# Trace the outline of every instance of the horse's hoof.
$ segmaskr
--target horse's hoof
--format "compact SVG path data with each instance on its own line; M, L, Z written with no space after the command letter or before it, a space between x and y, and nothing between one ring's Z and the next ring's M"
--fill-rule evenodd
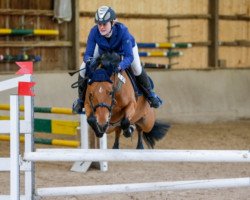
M115 144L112 148L113 149L119 149L119 145L116 146Z
M124 131L123 134L126 138L128 138L132 136L132 133L128 131Z
M142 145L138 145L136 149L138 149L143 150L144 148L145 147L141 144Z
M104 133L97 132L95 133L97 138L102 138Z
M132 125L130 125L128 129L123 131L123 134L126 138L131 137L134 131L135 127Z

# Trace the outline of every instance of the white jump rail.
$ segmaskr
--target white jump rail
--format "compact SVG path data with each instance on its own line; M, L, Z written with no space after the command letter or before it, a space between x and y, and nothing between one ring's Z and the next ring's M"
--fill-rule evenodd
M24 75L14 78L3 81L0 82L0 92L3 91L8 90L14 88L16 88L18 86L18 82L30 82L31 80L31 75Z
M200 189L222 188L241 187L250 187L250 178L237 178L235 179L224 179L202 180L187 181L165 182L141 183L124 184L96 185L88 186L66 187L42 188L38 188L36 194L38 196L46 197L47 196L63 196L86 195L94 195L92 194L99 195L117 193L121 193L144 192L167 191L183 190Z
M235 150L139 150L125 150L107 149L105 150L99 149L38 149L36 152L30 152L24 154L24 160L31 161L59 162L60 161L68 162L75 161L104 161L127 162L186 162L245 162L250 162L250 151L246 150L245 151Z
M92 149L87 150L81 149L72 149L74 150L66 149L63 150L59 149L37 149L37 152L28 153L24 155L24 159L34 162L44 161L51 162L62 162L83 160L88 161L106 161L125 162L129 161L138 162L238 162L250 162L250 152L247 150L243 151L231 150L174 150L144 150L140 151L136 150L116 150L106 149L108 150ZM120 184L102 185L66 187L37 188L36 195L40 197L57 196L66 196L102 194L125 193L139 192L162 191L187 190L196 189L228 188L235 187L250 187L250 177L244 178L219 179L203 180L180 181L170 182L163 182L141 183Z

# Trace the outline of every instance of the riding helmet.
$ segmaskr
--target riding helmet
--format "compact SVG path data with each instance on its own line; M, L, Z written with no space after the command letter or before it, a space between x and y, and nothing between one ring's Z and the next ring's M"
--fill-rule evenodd
M101 6L101 8L100 6L96 12L95 17L95 23L99 23L104 24L110 21L112 22L112 21L116 19L116 14L114 10L110 7L106 6Z

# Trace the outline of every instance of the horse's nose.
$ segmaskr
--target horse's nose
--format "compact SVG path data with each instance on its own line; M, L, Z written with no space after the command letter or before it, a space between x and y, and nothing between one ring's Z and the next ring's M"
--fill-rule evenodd
M106 132L108 127L108 123L106 123L100 126L101 130L101 132L105 133Z
M108 123L100 124L98 122L98 127L100 132L103 133L105 133L108 127Z
M95 132L97 138L102 138L102 137L104 133L99 132Z
M98 130L96 133L95 131L96 137L100 138L103 137L103 136L107 129L108 125L108 124L101 125L97 123L97 126Z

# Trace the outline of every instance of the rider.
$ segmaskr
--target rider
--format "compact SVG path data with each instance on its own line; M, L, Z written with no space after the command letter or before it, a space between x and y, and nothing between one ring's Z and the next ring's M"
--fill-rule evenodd
M106 52L115 52L119 54L123 57L122 61L119 64L117 71L120 72L131 66L133 72L139 85L145 88L144 95L149 102L151 107L158 108L162 103L160 99L152 90L150 82L145 70L141 65L137 45L133 36L129 32L127 27L121 23L116 21L116 16L115 11L110 7L106 6L102 6L95 12L95 22L96 24L91 30L88 37L86 49L84 56L83 62L80 67L81 71L78 79L79 85L78 89L79 99L74 102L73 107L73 112L77 113L81 112L84 105L84 98L86 90L87 84L87 80L83 81L85 76L86 70L84 69L87 63L89 63L92 58L96 58Z

